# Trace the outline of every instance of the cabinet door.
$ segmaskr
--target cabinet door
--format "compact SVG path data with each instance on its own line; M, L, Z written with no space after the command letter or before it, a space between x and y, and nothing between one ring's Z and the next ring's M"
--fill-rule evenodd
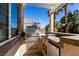
M59 48L58 48L55 46L49 43L48 44L47 51L47 55L50 56L59 56Z

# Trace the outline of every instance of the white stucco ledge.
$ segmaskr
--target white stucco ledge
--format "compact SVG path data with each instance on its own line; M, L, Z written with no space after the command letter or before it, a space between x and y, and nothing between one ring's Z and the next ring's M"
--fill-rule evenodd
M61 36L61 38L66 39L74 40L78 40L79 42L79 35L74 35L76 36Z
M51 33L51 35L55 34L55 36L56 36L61 39L61 38L65 39L78 40L79 40L79 34L68 33L56 32L52 32L48 33L49 37Z
M56 42L60 42L60 38L58 37L52 36L48 36L47 38Z
M55 35L66 36L74 36L79 35L79 34L68 33L58 32L49 32L46 34L51 35Z

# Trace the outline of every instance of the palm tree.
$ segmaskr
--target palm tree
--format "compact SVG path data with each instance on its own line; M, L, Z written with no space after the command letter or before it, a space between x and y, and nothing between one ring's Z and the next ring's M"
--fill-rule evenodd
M46 32L49 32L50 25L49 24L45 26L44 29L46 29Z
M68 25L69 20L66 18L68 17L67 14L70 15L73 15L71 13L69 14L67 12L67 6L69 5L73 5L73 3L69 3L71 4L67 4L60 9L56 11L56 14L59 15L59 12L63 12L64 9L65 13L65 16L60 20L62 20L61 23L62 23L61 27L65 26L65 30L64 28L65 31L63 32L68 32L69 24ZM64 22L63 23L63 21L64 21Z
M76 33L79 33L79 10L75 10L73 13L74 15L75 21L74 19L74 24L76 27Z
M67 16L68 20L68 31L72 33L79 33L79 10L75 10L74 12L69 12ZM62 17L60 22L63 24L64 22L65 24L65 19L66 18Z
M60 31L66 32L71 31L71 30L75 23L75 18L77 18L79 17L79 15L77 9L74 13L74 14L70 11L71 12L67 13L67 5L73 5L73 3L69 3L71 4L67 4L65 8L61 7L63 8L57 10L56 13L56 15L59 15L59 12L63 12L64 9L66 9L65 13L67 14L61 18L60 22L55 21L57 22L54 24L56 24L56 28ZM77 21L76 21L77 25L74 26L77 26L79 22ZM48 11L48 17L50 15ZM46 26L48 29L49 26L50 25ZM78 25L77 31L79 31L78 29L79 27ZM76 31L76 29L72 30L75 31ZM78 20L79 20L79 19L76 19ZM77 22L78 22L78 23L77 24ZM72 24L73 24L73 25L72 26Z

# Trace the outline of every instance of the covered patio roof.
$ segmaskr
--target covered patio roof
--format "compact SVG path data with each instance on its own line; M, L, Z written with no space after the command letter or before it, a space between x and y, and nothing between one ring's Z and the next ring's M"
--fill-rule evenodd
M46 8L52 10L49 12L52 12L57 9L59 9L61 5L64 5L66 3L29 3L25 4L22 4L25 6L26 5L34 7ZM58 8L58 7L59 7L59 8Z

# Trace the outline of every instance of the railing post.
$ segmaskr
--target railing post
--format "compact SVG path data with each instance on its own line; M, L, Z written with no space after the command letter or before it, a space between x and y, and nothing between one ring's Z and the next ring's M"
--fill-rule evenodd
M24 5L22 3L18 3L20 4L17 4L18 8L18 16L19 22L18 26L19 28L19 32L25 31L24 30L24 21L23 17L24 19L23 14Z
M64 7L65 17L65 32L69 33L68 32L68 25L67 14L67 3Z

